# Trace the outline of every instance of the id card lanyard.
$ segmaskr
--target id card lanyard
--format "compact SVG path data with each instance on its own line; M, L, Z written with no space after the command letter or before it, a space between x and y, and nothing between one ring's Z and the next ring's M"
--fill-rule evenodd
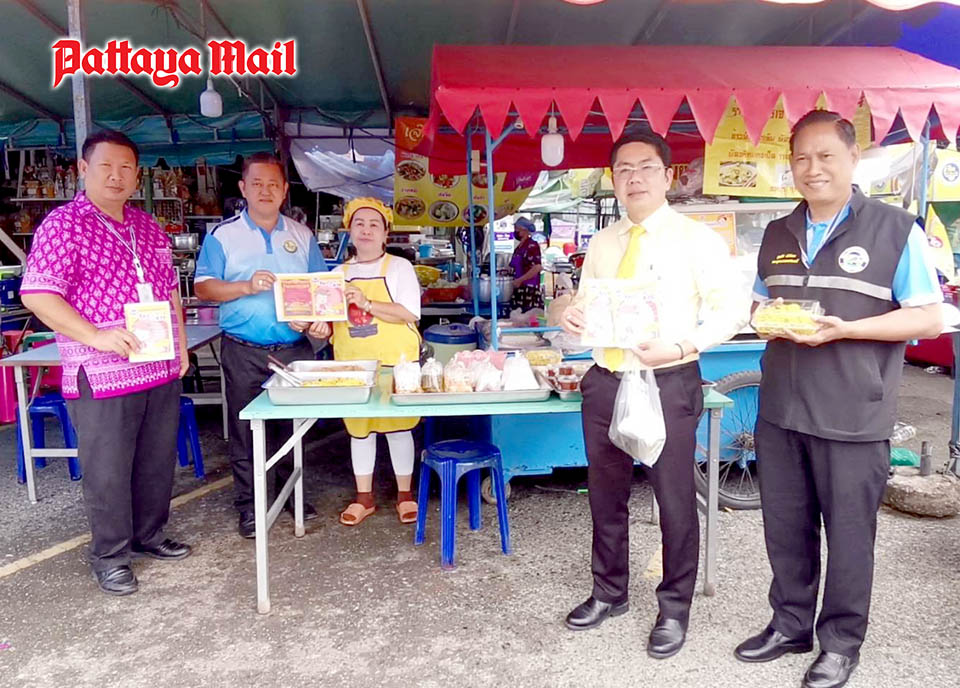
M128 228L130 239L129 243L125 240L120 235L105 218L99 215L97 217L108 231L130 252L137 278L137 283L136 287L138 298L141 303L154 302L152 286L146 282L143 268L137 252L135 233L131 228Z

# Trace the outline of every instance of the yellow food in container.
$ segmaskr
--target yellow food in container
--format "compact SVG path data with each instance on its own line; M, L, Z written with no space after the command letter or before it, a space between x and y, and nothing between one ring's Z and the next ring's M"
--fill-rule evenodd
M752 325L755 331L764 335L782 335L788 331L803 335L812 335L818 331L819 325L814 318L823 315L824 312L818 301L808 300L777 300L771 299L760 303L752 318Z

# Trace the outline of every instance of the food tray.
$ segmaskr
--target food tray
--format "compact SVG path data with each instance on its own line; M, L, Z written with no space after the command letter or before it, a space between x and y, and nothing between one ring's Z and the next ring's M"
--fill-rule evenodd
M328 361L308 360L299 360L291 363L287 366L295 373L336 373L343 372L343 366L353 366L360 367L363 371L376 372L379 367L379 361L375 360Z
M361 386L329 387L295 387L286 382L276 374L272 375L262 386L267 392L271 402L275 405L318 405L341 404L362 404L368 402L375 384L375 373L364 372L351 375L364 375L368 383ZM337 373L325 374L312 374L308 378L329 377ZM349 373L338 373L342 376L350 375Z
M391 398L392 402L401 406L432 404L446 405L455 404L484 403L498 403L544 401L548 399L552 390L547 386L541 386L540 389L512 391L446 393L392 393Z

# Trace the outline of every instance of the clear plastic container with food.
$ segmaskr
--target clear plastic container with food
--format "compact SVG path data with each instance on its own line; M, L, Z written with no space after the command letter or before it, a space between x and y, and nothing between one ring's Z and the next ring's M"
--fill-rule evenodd
M783 335L788 331L802 335L811 335L816 333L820 327L814 318L825 314L818 300L800 300L768 299L759 303L754 313L751 323L756 332L763 335Z

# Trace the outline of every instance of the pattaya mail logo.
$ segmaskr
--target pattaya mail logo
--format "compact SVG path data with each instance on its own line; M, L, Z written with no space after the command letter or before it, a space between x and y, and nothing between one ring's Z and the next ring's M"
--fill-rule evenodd
M87 76L122 75L148 75L157 87L177 88L182 76L191 75L201 76L204 72L203 56L199 50L191 47L181 51L171 48L134 48L125 40L111 40L102 48L95 47L84 50L79 41L72 39L60 39L51 45L54 56L53 88L57 88L65 77L81 72ZM212 40L207 43L209 74L213 76L293 76L297 70L295 49L296 40L275 41L272 50L261 47L249 49L243 40Z

